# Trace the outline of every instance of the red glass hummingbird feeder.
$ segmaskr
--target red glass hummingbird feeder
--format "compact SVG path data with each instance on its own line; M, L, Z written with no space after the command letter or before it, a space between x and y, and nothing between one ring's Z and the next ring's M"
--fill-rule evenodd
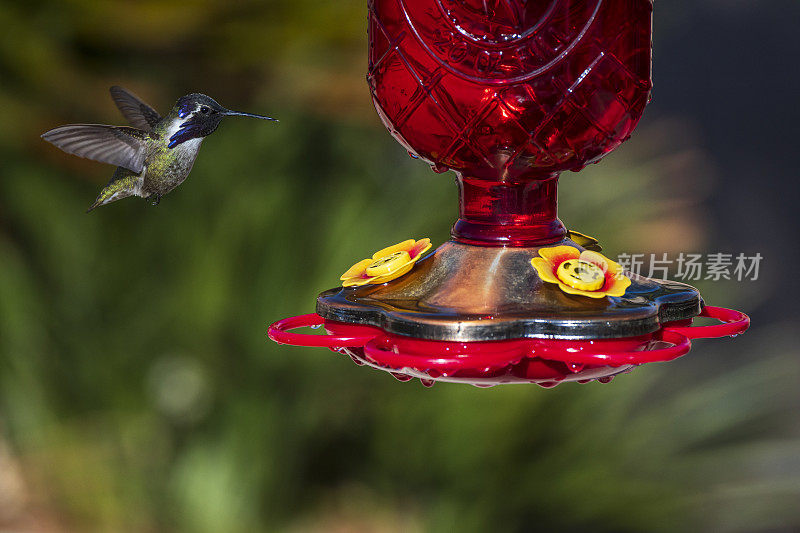
M369 0L369 84L376 109L385 126L409 152L429 162L436 172L455 170L460 192L460 216L452 229L452 239L424 257L430 242L410 240L383 250L355 265L342 276L343 286L319 294L316 313L282 320L269 327L269 338L284 344L325 347L350 355L355 362L390 372L397 378L470 383L481 386L520 381L552 386L563 381L605 381L642 363L672 360L689 352L692 339L737 335L749 327L749 317L735 310L706 306L694 286L633 275L600 254L586 236L567 231L557 216L557 178L563 170L577 170L602 158L630 136L647 104L651 89L651 52L652 0ZM323 325L328 335L309 335L290 332L295 328ZM722 324L700 327L690 325L697 315L718 319Z

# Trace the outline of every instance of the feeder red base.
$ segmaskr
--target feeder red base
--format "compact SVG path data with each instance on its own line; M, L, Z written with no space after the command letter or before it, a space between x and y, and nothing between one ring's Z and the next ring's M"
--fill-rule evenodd
M733 336L744 332L749 326L749 318L743 313L729 309L705 306L700 316L718 319L723 323L717 325L694 327L691 320L668 323L655 333L630 338L590 340L542 339L536 338L481 342L449 342L425 340L391 334L375 327L324 320L317 313L284 319L271 325L268 332L270 338L279 343L300 346L326 347L349 356L358 364L364 364L389 372L402 381L418 378L426 385L432 385L435 380L486 386L508 383L535 383L549 388L565 381L587 382L594 380L608 382L615 376L644 363L669 361L685 354L691 349L691 339ZM299 327L324 325L328 335L313 335L293 333L288 331Z

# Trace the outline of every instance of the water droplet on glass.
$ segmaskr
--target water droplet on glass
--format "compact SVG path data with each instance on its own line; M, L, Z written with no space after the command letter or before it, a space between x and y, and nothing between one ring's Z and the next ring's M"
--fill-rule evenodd
M585 364L575 363L567 363L567 366L570 371L574 373L577 373L584 369Z
M433 386L435 382L434 380L427 379L421 378L420 381L424 387L429 388Z
M414 159L419 159L419 156L415 153L414 152L409 150L408 153L409 156Z

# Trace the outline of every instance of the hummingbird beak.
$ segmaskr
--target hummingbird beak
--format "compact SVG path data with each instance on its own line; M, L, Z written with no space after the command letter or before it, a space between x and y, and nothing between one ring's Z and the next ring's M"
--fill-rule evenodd
M222 113L226 116L241 116L273 121L278 121L278 119L271 117L260 115L248 113L229 110L226 110Z

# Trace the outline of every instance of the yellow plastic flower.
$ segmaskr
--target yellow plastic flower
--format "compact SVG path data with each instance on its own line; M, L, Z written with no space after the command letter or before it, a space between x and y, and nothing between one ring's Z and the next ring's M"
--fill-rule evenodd
M582 252L574 247L564 245L546 248L540 248L539 253L540 257L535 257L530 262L544 282L557 284L561 290L569 294L587 296L593 298L601 298L607 296L622 296L630 285L631 281L623 272L621 266L597 252L588 250Z
M340 277L343 287L358 286L369 284L381 284L400 277L408 272L427 250L431 248L431 242L429 238L418 240L410 239L378 251L369 259L365 259L355 264Z

